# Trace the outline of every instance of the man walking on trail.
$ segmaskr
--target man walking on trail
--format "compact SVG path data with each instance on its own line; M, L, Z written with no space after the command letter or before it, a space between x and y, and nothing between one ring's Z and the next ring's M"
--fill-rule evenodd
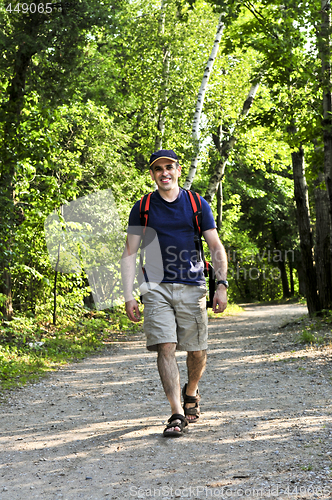
M150 174L158 188L151 196L148 211L148 226L156 231L161 251L163 267L163 279L143 295L144 311L144 329L147 340L147 350L158 352L157 359L158 369L165 393L170 404L172 414L163 433L164 437L177 437L182 435L188 424L197 421L200 414L198 385L206 366L207 332L206 287L204 273L204 265L198 254L195 242L195 225L193 208L188 191L179 187L178 180L181 174L181 167L176 154L170 150L159 150L150 156ZM213 300L213 309L215 313L224 311L227 304L227 256L218 236L210 205L201 197L201 230L210 250L217 281L216 291ZM140 200L132 208L130 215L127 239L122 261L122 277L124 289L127 315L131 321L136 322L140 319L138 304L132 293L135 276L135 258L142 236L136 228L141 225ZM179 373L175 355L176 349L187 351L188 383L184 385L182 392L184 403L182 409Z

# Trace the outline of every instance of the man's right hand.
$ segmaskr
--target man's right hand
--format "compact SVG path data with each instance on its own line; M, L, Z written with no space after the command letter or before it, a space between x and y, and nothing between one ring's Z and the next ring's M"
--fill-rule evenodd
M140 321L141 317L139 310L137 301L134 298L125 303L126 314L131 321L136 322Z

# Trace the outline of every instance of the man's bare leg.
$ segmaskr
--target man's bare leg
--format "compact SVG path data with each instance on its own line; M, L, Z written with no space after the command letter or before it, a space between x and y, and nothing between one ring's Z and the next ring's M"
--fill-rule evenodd
M181 393L179 372L175 356L176 347L176 343L164 343L162 344L158 344L158 356L157 361L158 369L164 390L171 407L172 414L179 414L184 415L183 409L181 405ZM180 427L174 426L176 427L169 428L166 432L175 430L180 431Z
M187 360L188 382L186 392L187 396L196 396L197 394L198 384L204 372L206 366L207 354L205 349L201 351L189 351L187 355ZM186 403L186 408L190 408L195 406L195 403ZM187 420L195 419L195 416L191 415L187 415Z

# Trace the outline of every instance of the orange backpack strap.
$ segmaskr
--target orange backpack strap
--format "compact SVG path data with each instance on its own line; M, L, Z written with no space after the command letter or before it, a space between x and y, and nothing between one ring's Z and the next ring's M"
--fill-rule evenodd
M202 219L202 207L200 195L193 191L189 190L187 191L189 196L189 197L193 211L195 229L198 233L200 237L202 233L201 227Z
M187 191L192 208L193 212L194 236L195 247L197 252L197 259L205 262L203 247L201 239L202 232L201 228L202 220L202 206L201 199L199 194L191 190L187 190Z
M140 203L140 222L142 226L147 227L148 223L149 213L150 203L152 192L151 192L147 194L146 194L141 198Z
M202 206L201 199L199 194L193 191L187 190L192 207L193 213L193 219L195 231L194 239L196 248L197 254L204 263L204 275L209 278L209 297L206 303L206 308L212 307L213 303L213 298L215 291L215 275L214 270L211 264L207 261L205 259L202 241L201 239L202 233Z
M144 241L146 228L148 225L149 214L150 204L152 192L146 194L141 198L139 207L140 213L140 223L143 228L143 238L141 243L140 262L140 266L142 270L144 280L147 284L149 282L147 274L145 268L143 264L144 258L144 251L145 245ZM142 294L140 297L141 303L143 303Z

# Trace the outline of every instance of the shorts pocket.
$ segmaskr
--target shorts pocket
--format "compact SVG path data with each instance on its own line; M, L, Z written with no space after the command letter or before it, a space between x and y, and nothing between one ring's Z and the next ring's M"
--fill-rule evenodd
M199 285L198 288L201 293L201 297L203 297L207 295L207 289L206 285Z
M207 341L208 334L207 321L207 314L206 310L205 310L195 317L196 324L197 326L198 338L198 342L200 345Z
M144 323L148 323L152 322L153 319L155 315L156 307L147 307L147 305L145 305L143 316L144 318Z

